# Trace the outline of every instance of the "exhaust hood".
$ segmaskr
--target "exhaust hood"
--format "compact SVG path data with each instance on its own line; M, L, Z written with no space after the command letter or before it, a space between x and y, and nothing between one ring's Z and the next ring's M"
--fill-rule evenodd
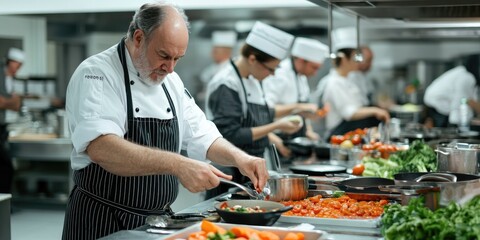
M453 20L480 20L480 1L476 0L373 0L369 1L363 0L309 0L321 6L326 6L330 3L335 6L355 14L364 18L390 18L409 21Z
M416 40L420 39L439 40L456 40L460 39L465 40L478 40L480 37L480 1L476 0L365 0L309 0L309 1L327 9L330 3L335 10L353 16L358 16L364 21L361 25L364 36L368 36L368 40Z

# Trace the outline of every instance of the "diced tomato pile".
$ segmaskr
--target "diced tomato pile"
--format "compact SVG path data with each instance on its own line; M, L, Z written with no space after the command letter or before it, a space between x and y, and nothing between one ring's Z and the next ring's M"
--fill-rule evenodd
M383 212L383 208L388 202L387 200L373 201L358 201L345 195L338 198L323 198L319 195L298 201L285 201L281 203L287 206L293 206L293 209L283 214L285 216L303 216L308 217L331 218L375 218L380 216Z

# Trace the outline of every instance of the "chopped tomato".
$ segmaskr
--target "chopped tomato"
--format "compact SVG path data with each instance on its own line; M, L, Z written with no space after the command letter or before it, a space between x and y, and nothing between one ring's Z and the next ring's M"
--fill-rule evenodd
M358 164L354 166L352 170L352 174L355 175L359 176L362 175L363 171L365 170L365 166L362 164Z
M338 145L342 143L345 139L346 138L342 135L335 135L331 137L331 143L334 144Z

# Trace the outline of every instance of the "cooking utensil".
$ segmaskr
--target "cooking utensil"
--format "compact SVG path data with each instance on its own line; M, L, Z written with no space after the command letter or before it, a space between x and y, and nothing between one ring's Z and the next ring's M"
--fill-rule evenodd
M461 173L474 174L478 174L480 169L480 148L478 144L472 144L463 142L463 140L456 140L448 142L442 142L437 145L437 149L435 150L437 153L437 161L438 171L445 171Z
M266 197L262 194L259 194L256 190L249 188L243 185L226 179L220 178L220 182L232 185L237 187L244 191L249 195L251 199L263 200Z
M323 142L316 142L314 146L314 150L315 154L318 159L322 159L329 160L330 158L330 144Z
M285 146L289 148L294 154L304 156L308 156L312 154L315 143L311 140L309 138L303 137L297 137L292 139L286 140L283 142Z
M269 180L268 178L268 183L270 187L270 195L265 199L272 201L285 201L292 200L294 201L303 199L307 196L309 187L308 180L308 176L300 174L280 174L271 176Z
M317 165L311 164L313 165L295 165L288 168L294 173L301 174L306 174L310 176L325 176L326 174L345 173L347 172L347 168L343 166L333 165Z
M446 206L452 201L456 202L463 197L474 190L480 188L480 176L470 174L458 173L451 173L447 173L453 175L457 178L455 182L440 182L431 180L418 182L416 181L419 177L432 173L400 173L394 175L394 179L395 185L402 186L409 186L414 185L429 186L440 187L440 205Z
M151 227L166 229L179 229L187 227L191 225L204 219L211 221L218 221L219 219L218 215L214 214L210 212L203 213L182 213L171 215L151 215L146 217L145 223Z
M405 186L391 185L377 186L382 191L392 193L399 193L400 199L402 205L407 205L413 198L417 198L423 195L424 199L425 206L432 210L436 210L439 206L440 198L440 187L436 186L414 185Z
M290 210L294 207L290 206L285 206L280 203L270 201L254 200L231 200L215 204L215 208L217 212L224 221L230 223L266 226L271 226L277 221L281 214ZM225 210L221 209L222 204L227 204L228 207L233 207L237 205L244 207L249 207L254 208L258 206L266 212L250 213L238 212Z
M384 193L377 187L383 185L393 185L395 184L394 180L385 178L375 177L359 177L357 178L353 178L347 179L340 181L336 181L332 182L333 185L346 192L357 193L373 193L380 194Z

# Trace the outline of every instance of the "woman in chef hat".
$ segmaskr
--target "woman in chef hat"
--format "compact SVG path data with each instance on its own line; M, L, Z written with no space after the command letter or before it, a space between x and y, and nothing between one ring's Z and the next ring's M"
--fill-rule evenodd
M347 77L351 72L359 70L359 63L355 58L357 51L357 34L353 27L335 29L332 33L332 43L333 51L336 55L334 62L335 67L320 82L319 87L324 87L321 94L321 100L324 104L328 103L330 107L330 111L326 118L326 133L327 139L334 135L342 135L347 132L360 128L364 128L376 126L382 121L389 121L390 117L389 113L385 110L377 107L370 107L368 99L361 91L357 84Z
M268 76L273 75L280 61L286 57L294 37L287 33L261 22L256 22L248 36L245 43L241 49L241 53L238 59L230 60L230 64L217 73L207 87L206 110L207 117L214 122L224 137L238 147L252 155L263 157L265 149L269 144L268 135L277 130L289 133L297 132L302 126L301 120L297 118L285 118L272 122L276 116L273 106L268 106L264 96L262 81ZM242 176L235 168L234 181L243 182Z

